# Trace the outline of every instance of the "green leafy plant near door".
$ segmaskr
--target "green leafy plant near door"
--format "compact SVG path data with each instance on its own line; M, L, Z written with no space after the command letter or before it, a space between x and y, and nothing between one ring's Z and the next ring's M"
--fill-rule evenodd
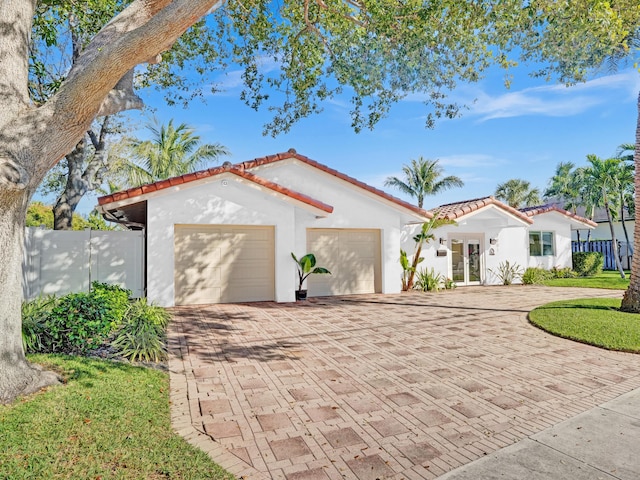
M303 282L312 274L332 274L329 270L323 267L317 267L315 266L317 262L314 254L309 253L298 259L292 251L291 255L297 265L299 281L298 289L296 291L296 300L302 300L306 299L307 290L303 290Z

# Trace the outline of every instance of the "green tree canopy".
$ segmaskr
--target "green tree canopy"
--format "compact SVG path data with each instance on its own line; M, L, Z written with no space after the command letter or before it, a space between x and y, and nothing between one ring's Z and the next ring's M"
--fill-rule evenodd
M539 189L530 187L530 182L520 179L511 179L498 185L495 192L495 197L505 202L510 206L514 208L518 208L526 206L532 206L539 205L541 202Z

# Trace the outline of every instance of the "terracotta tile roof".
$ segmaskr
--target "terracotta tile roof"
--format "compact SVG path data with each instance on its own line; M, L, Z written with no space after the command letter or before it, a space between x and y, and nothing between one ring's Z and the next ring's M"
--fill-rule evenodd
M253 174L235 165L226 165L217 167L172 178L118 192L97 198L99 206L124 200L178 185L188 183L192 181L227 173L233 174L281 194L326 212L329 213L333 212L333 207L320 201L282 186Z
M236 164L217 167L160 181L98 198L98 204L102 205L123 200L178 185L227 172L235 173L257 183L258 176L252 174L246 170L288 159L295 159L376 195L399 206L409 210L425 218L432 218L432 213L395 197L383 191L371 186L300 154L291 149L290 151L262 157ZM268 187L285 194L284 190L290 192L293 198L301 197L310 198L304 195L282 187L272 182L260 179Z
M547 204L538 206L528 207L520 209L521 212L530 217L551 212L556 212L566 216L580 222L593 227L597 227L597 223L593 221L575 214L569 211L563 209L554 204Z
M442 205L434 209L432 212L440 218L450 220L456 220L468 214L476 211L484 207L492 205L497 207L527 223L531 224L533 221L517 209L513 208L506 204L496 199L492 196L480 198Z

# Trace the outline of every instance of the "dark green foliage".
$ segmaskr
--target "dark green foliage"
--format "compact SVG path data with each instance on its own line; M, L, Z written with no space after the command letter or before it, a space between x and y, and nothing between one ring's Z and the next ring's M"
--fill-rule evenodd
M23 302L21 314L22 316L22 333L23 347L26 352L37 352L42 350L43 346L43 340L45 333L45 323L52 310L56 305L59 300L54 296L42 296L28 302Z
M45 297L24 303L22 309L23 325L22 329L24 345L26 352L86 354L102 345L120 324L129 306L129 296L131 292L118 286L94 282L90 293L72 293L58 299L54 297Z
M549 271L542 268L530 267L525 270L522 279L523 283L527 285L536 285L543 284L547 280L553 278L553 274Z
M115 339L110 343L116 354L133 361L152 361L157 362L166 359L166 348L165 343L166 335L165 330L171 315L163 308L147 304L146 299L140 299L131 305L125 317L123 325L116 335Z
M602 273L604 265L604 255L600 252L574 252L572 256L573 266L573 270L580 276L586 277L587 276L593 276Z
M45 331L42 352L77 354L84 355L102 345L107 339L117 320L110 316L111 311L108 304L101 298L90 293L73 293L62 297L59 302L51 311L45 321Z

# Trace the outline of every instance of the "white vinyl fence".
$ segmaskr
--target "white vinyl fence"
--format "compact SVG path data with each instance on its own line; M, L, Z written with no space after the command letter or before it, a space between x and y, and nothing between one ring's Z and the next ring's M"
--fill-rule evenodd
M25 230L25 253L23 263L23 290L25 299L32 299L41 295L55 294L62 295L72 292L88 291L93 281L119 285L132 291L132 296L136 298L144 296L144 236L142 231L98 231L94 230L74 231L56 231L30 227Z

